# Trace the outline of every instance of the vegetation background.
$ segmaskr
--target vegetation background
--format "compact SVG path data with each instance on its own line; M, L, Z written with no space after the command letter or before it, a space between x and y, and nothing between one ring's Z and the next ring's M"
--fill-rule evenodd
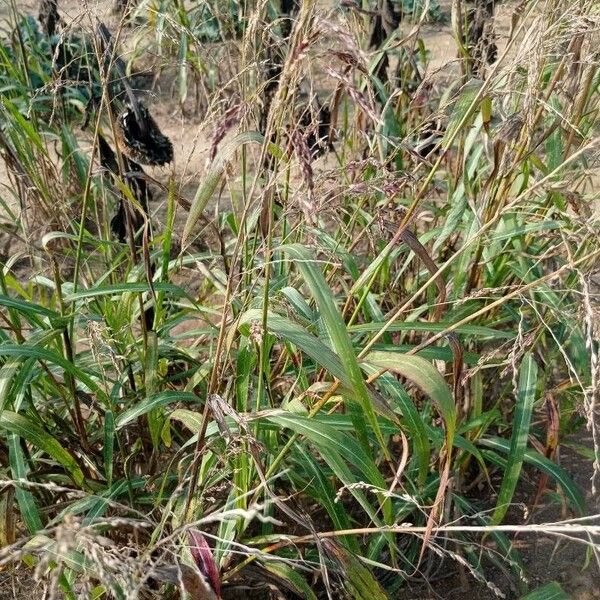
M351 598L595 598L600 574L597 268L600 252L597 211L600 14L593 0L451 1L140 0L130 3L1 0L0 15L0 589L1 598Z

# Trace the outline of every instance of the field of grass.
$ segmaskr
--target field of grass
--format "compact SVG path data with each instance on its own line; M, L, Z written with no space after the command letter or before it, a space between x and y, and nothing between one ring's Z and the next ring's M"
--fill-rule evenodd
M550 562L566 543L580 549L568 566L591 582L600 575L600 464L599 265L600 9L594 0L523 0L519 2L406 0L145 0L91 4L0 0L0 282L0 598L129 599L256 599L593 598L598 585L576 590ZM546 573L532 578L529 568L537 553Z

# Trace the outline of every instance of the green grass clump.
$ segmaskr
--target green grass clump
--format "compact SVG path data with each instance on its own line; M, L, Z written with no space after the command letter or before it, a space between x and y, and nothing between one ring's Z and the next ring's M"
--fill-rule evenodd
M599 77L593 41L598 18L593 2L528 2L491 66L465 32L463 3L454 3L452 22L458 58L451 74L433 76L418 17L372 45L377 12L347 6L328 8L312 0L286 11L271 2L241 3L225 15L210 4L140 2L113 31L115 53L133 48L131 70L151 51L177 69L171 96L187 111L189 73L202 89L202 124L207 160L185 168L198 174L191 193L179 145L174 166L135 175L154 190L146 216L118 142L120 92L114 90L116 55L104 51L95 26L45 37L33 20L13 10L0 50L0 150L8 175L0 193L5 247L0 273L0 449L2 477L0 565L23 562L43 584L69 598L178 597L177 582L164 569L192 562L185 533L193 526L208 538L227 599L239 585L259 586L261 596L312 598L397 598L406 582L435 580L443 570L471 575L495 592L527 593L522 563L511 537L523 523L512 509L516 502L561 504L565 515L586 516L585 496L558 461L558 446L589 422L597 461L599 436L594 419L598 374L594 271L600 254L594 209ZM120 167L111 177L99 163L99 134L111 139ZM109 225L120 201L129 207L126 244L115 240ZM589 547L598 551L597 527L582 525ZM68 65L58 61L67 34L74 45ZM508 575L506 582L489 578L494 564ZM226 60L227 81L216 77L219 60Z

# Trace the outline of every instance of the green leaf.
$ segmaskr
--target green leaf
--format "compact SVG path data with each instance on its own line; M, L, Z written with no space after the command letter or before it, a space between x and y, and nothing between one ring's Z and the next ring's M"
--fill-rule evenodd
M263 568L277 578L285 583L286 587L290 589L299 597L309 600L317 600L317 597L303 577L287 564L280 562L268 561L263 564Z
M106 402L108 401L106 394L101 387L82 370L56 352L39 346L32 346L25 344L2 344L0 347L0 356L12 356L20 358L30 357L39 360L55 364L60 367L73 376L75 380L80 382Z
M456 427L456 409L452 393L443 378L434 366L422 357L411 355L389 352L371 352L364 359L365 363L379 367L404 376L419 387L433 401L444 421L446 428L446 434L449 449L452 445Z
M349 486L349 491L363 507L375 524L380 523L377 513L361 489L353 486L361 481L372 485L380 491L386 488L385 480L381 474L372 458L356 440L330 426L322 420L318 421L305 416L280 410L261 415L262 419L289 429L296 433L305 437L313 443L325 461L344 485ZM357 477L348 466L348 462L358 473Z
M366 435L365 420L371 427L376 436L384 455L389 458L389 453L378 423L372 403L345 324L341 314L338 309L329 287L316 261L309 250L298 244L281 246L281 250L291 257L300 271L318 307L320 316L323 321L329 335L334 350L341 362L351 383L351 387L362 410L363 415L356 413L351 408L350 413L354 418L355 427L361 443L366 444Z
M59 314L42 306L26 300L15 299L4 295L0 295L0 306L3 306L17 310L19 312L32 317L36 315L40 315L45 317L56 318L60 316Z
M419 480L423 484L427 477L431 452L426 425L412 400L408 394L391 374L386 373L378 378L378 385L387 395L402 414L401 424L409 432L409 436L418 465ZM363 363L363 367L368 374L374 374L381 370L374 366Z
M573 481L565 470L535 450L527 450L524 454L524 462L531 465L550 476L559 484L569 500L572 506L581 514L585 514L586 510L585 501L580 489ZM503 438L493 437L485 437L478 440L477 444L489 448L509 454L511 446L509 441Z
M420 331L436 333L444 331L454 324L450 321L430 322L417 322L407 321L394 323L386 328L388 332L406 331ZM490 327L471 325L463 325L455 330L457 334L472 335L484 339L515 339L515 332L497 330ZM372 322L370 323L362 323L348 327L348 331L352 333L366 333L364 334L376 333L388 324L384 322Z
M336 492L322 467L310 451L308 446L304 444L297 444L294 449L297 459L297 464L290 472L289 476L293 480L301 474L307 479L309 483L302 481L300 489L304 489L313 496L320 506L326 509L336 530L346 530L351 528L351 522L348 514L344 508L343 504L337 501ZM337 539L356 554L360 551L359 545L353 537L344 536Z
M0 371L0 412L6 408L12 408L18 411L18 407L15 402L14 397L19 394L22 395L27 385L23 380L23 377L28 378L36 363L33 359L25 360L19 357L11 357L6 360ZM17 379L21 378L21 384L19 387Z
M129 480L120 480L103 493L101 497L95 496L88 497L88 499L93 501L83 521L84 526L85 525L92 523L97 519L103 516L110 505L117 498L129 490L132 491L132 482Z
M345 589L354 600L389 600L389 598L379 583L366 566L364 566L358 558L337 544L326 542L325 544L328 551L333 555L340 566L343 574L343 584Z
M263 415L262 419L275 423L281 427L285 427L308 438L319 448L333 448L348 460L351 465L358 470L364 480L378 487L385 488L385 481L372 458L361 447L353 438L331 427L323 420L317 421L306 416L281 410L276 410Z
M199 402L198 396L190 392L176 391L165 391L151 397L145 398L127 410L118 415L115 421L117 430L118 430L140 417L159 407L174 403L186 402L195 403Z
M202 422L202 413L196 412L186 409L176 409L168 415L169 420L175 420L181 422L186 427L196 434L199 432ZM206 437L209 437L217 431L216 423L212 422L209 426L206 433ZM213 424L212 433L210 430Z
M0 415L0 428L19 436L26 440L36 447L45 452L66 468L75 482L80 486L85 487L85 479L83 474L74 457L52 436L41 428L35 423L26 417L20 414L5 410Z
M444 136L442 146L445 149L450 141L456 133L461 124L468 122L477 107L476 99L483 85L483 81L476 79L471 79L462 86L458 93L458 98L454 103L451 115Z
M15 494L21 515L30 533L33 534L42 529L43 527L42 521L33 495L29 490L17 485L15 490ZM9 452L9 462L11 469L12 477L16 480L26 480L28 471L20 444L20 438L14 434L9 434L7 437Z
M109 486L112 484L113 470L113 460L115 431L115 424L114 415L111 410L107 410L104 415L104 434L103 457L105 476Z
M158 348L158 339L155 331L149 331L147 334L147 346L145 372L145 378L146 398L150 398L155 397L155 391L157 380L157 375L159 355ZM160 434L163 423L161 416L160 406L156 406L147 413L148 426L154 449L158 451L160 439Z
M491 519L492 524L499 524L503 519L511 502L519 479L528 438L537 380L537 365L530 353L525 353L520 367L517 400L512 425L512 432L507 464L498 497L496 508Z
M521 600L569 600L570 597L557 582L552 582L540 587L526 595L521 597Z
M150 291L150 287L148 283L141 283L131 282L112 285L101 286L84 290L71 294L65 296L65 302L73 302L78 300L109 295L119 295L127 293L141 293ZM169 283L157 282L152 285L156 292L167 292L176 297L187 297L191 300L185 291L180 287Z
M334 377L340 380L342 384L351 389L352 383L338 356L320 340L300 325L287 318L269 311L267 315L267 325L269 332L281 339L290 342L308 355L318 364L324 368ZM262 322L262 309L251 309L241 316L239 322L240 326L245 326L255 322ZM247 333L247 326L243 329Z
M302 294L295 288L287 285L278 292L285 297L292 306L297 314L310 323L316 321L317 317Z
M325 368L330 374L341 382L340 394L352 398L356 398L354 385L349 375L343 366L338 356L318 338L310 333L305 328L285 317L276 314L269 311L267 315L267 325L269 332L299 348L309 356L318 364ZM249 329L248 325L262 319L262 311L258 309L252 309L241 315L239 325L243 333L249 336ZM370 394L370 401L375 411L391 420L395 420L395 416L391 410L374 395Z

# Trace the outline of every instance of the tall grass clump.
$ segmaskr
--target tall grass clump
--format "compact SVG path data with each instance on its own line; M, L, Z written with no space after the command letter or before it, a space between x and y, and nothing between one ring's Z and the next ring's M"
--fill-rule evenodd
M7 173L1 189L3 251L0 278L1 566L32 578L48 598L236 598L402 598L408 586L437 583L450 573L447 591L472 583L499 597L521 597L531 590L517 542L538 534L577 537L597 563L600 533L580 489L560 462L559 449L588 431L591 442L583 461L595 462L590 489L596 490L599 453L596 269L600 253L595 191L599 89L597 8L591 0L533 0L515 7L508 35L494 29L494 6L453 2L448 25L457 53L449 68L436 71L422 29L438 16L439 6L425 2L323 3L315 0L193 3L142 0L105 24L88 15L51 33L12 4L6 15L0 49L0 151ZM201 156L171 141L158 128L184 118L205 143ZM531 524L541 504L558 506L562 523ZM139 91L142 70L151 70L156 88ZM551 573L539 594L563 592ZM153 95L170 108L154 119ZM531 506L525 520L518 503Z

